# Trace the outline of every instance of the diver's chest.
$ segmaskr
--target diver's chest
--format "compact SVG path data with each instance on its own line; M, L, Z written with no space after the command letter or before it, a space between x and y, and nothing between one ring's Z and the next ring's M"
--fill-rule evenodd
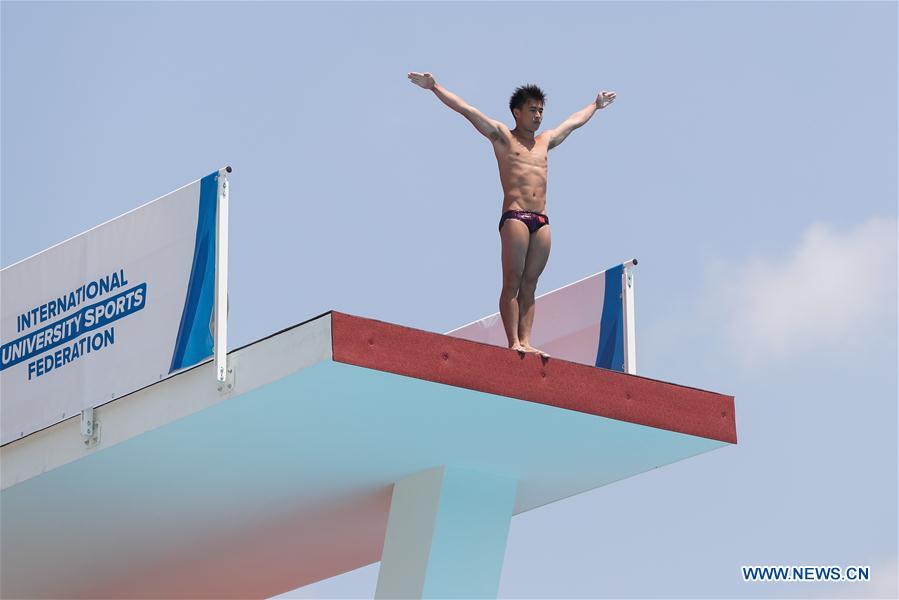
M531 166L546 166L548 154L546 145L539 142L535 143L531 148L514 139L508 149L506 158L509 163L514 165Z

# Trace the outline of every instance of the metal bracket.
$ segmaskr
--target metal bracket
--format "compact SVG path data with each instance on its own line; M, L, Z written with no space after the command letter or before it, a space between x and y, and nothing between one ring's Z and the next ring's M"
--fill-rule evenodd
M83 409L81 416L81 432L83 441L86 447L94 447L99 444L100 436L100 424L94 408Z
M230 393L233 389L234 385L234 370L233 366L229 366L225 374L224 380L219 380L217 387L218 391L224 394Z

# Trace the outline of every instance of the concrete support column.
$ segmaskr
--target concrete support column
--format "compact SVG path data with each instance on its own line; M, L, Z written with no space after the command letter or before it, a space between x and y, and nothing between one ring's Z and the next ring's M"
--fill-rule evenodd
M399 598L496 598L509 528L517 491L517 481L452 467L442 466L412 475L396 483L393 492L376 593L376 599Z

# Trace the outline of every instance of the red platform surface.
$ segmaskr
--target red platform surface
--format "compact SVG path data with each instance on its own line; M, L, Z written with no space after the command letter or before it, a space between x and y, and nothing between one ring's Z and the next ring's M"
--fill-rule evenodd
M546 360L534 354L522 354L503 348L332 311L332 336L334 361L468 389L506 396L637 424L733 443L737 442L733 397L716 393L575 363L552 357Z

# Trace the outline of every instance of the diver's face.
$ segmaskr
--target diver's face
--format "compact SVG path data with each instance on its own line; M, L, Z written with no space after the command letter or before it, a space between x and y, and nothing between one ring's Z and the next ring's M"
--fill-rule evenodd
M542 121L544 107L543 103L538 100L528 99L523 107L519 109L515 109L516 125L521 128L534 132L538 129Z

